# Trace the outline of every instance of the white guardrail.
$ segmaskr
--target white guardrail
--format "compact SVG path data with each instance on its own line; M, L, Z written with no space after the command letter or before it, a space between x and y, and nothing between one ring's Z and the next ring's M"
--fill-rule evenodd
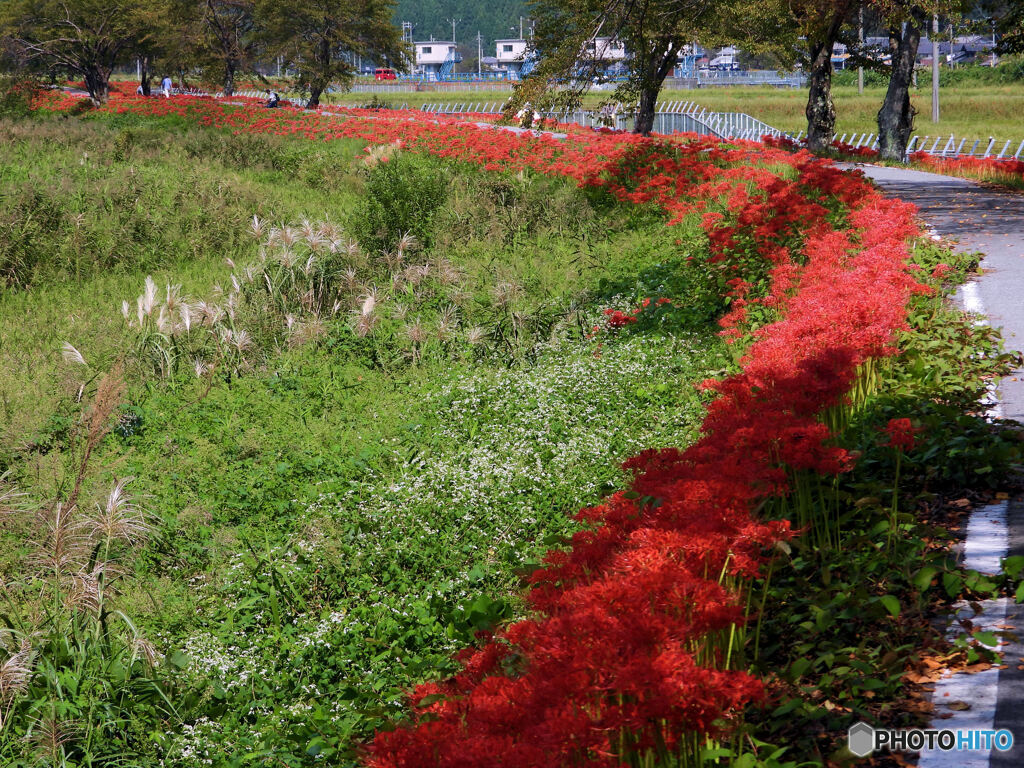
M745 113L723 112L712 112L691 101L670 101L658 103L656 107L653 132L661 134L669 134L677 132L689 132L725 139L739 139L760 140L763 135L780 136L787 134ZM543 117L592 128L606 127L621 130L630 130L636 118L631 112L618 109L591 110L579 109L568 111L547 111L540 113ZM503 102L460 102L456 103L430 103L422 105L419 109L429 113L453 115L466 114L501 114Z

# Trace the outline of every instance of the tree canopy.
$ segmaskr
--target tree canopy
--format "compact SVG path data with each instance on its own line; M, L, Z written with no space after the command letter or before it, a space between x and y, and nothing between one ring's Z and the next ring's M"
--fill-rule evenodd
M310 94L308 106L316 107L323 91L333 82L349 83L356 73L355 56L402 63L412 54L403 48L400 32L392 22L394 7L392 0L260 0L257 9L263 27L261 35L268 45L268 51L281 55L300 72L299 85Z
M620 42L631 55L626 80L615 89L614 99L638 104L635 132L647 134L651 131L657 94L666 78L672 71L685 46L697 38L715 7L712 0L534 0L532 7L536 20L534 48L541 58L535 75L517 88L516 102L549 102L570 108L594 81L604 80L607 61L602 55L609 50L607 40ZM557 91L547 88L551 79L563 86Z
M75 0L69 3L58 0L14 0L0 5L0 34L11 42L26 61L36 63L44 69L83 78L90 97L96 103L106 101L110 74L132 49L147 42L159 26L158 6L138 0Z

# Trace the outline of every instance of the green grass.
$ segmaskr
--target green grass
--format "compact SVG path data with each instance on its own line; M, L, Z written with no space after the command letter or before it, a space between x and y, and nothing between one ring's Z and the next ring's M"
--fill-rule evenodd
M308 150L268 138L215 134L172 124L153 126L126 118L113 121L57 119L0 123L0 142L6 160L0 168L0 429L5 447L24 442L71 386L59 352L63 341L78 346L92 363L109 362L121 350L121 300L135 301L147 273L159 283L180 283L186 292L206 290L229 275L225 259L250 257L257 249L245 226L254 214L278 222L296 220L306 214L341 220L352 209L356 196L344 180L357 147L340 143Z
M33 236L3 240L8 286L0 298L0 390L3 406L3 465L32 506L52 511L52 499L66 499L83 459L89 414L100 408L96 380L120 360L127 384L107 437L95 443L83 479L79 520L101 502L116 478L134 477L129 490L151 514L154 529L144 544L114 550L126 574L113 580L108 599L134 621L101 625L59 606L72 596L25 567L48 542L32 543L48 515L4 518L0 563L9 618L32 627L46 594L46 629L55 644L39 658L64 677L38 676L0 736L0 762L20 766L36 748L21 737L60 710L73 714L89 744L70 739L69 756L81 765L204 765L313 765L315 752L347 765L357 744L399 712L409 686L450 670L450 655L477 631L521 614L518 573L576 528L571 514L624 482L619 463L643 447L685 444L693 439L705 407L695 383L734 364L710 320L723 308L689 257L705 247L692 221L669 229L654 211L618 205L564 181L528 174L504 175L403 153L371 169L360 158L363 143L249 137L186 127L176 121L97 116L8 122L0 125L8 163L0 173L0 223ZM119 309L126 298L131 319L146 276L154 276L160 306L168 283L182 286L177 296L235 307L230 329L250 333L253 345L227 359L227 346L211 327L155 332L157 312L128 328ZM285 250L263 231L266 260L247 228L253 214L277 225L329 221L365 245L332 253L305 239ZM672 321L589 338L605 307L627 308L653 294L675 296L681 308ZM151 670L134 656L136 630L166 656ZM309 311L303 265L315 253L314 281L327 302ZM357 324L372 288L380 321L363 337ZM64 340L83 352L87 369L61 359ZM155 679L175 709L142 695ZM422 246L409 245L398 262L399 236L414 229ZM199 354L214 368L199 377L191 369ZM103 644L77 644L80 634L103 633ZM172 365L153 366L156 350L171 355ZM316 329L296 344L297 327Z

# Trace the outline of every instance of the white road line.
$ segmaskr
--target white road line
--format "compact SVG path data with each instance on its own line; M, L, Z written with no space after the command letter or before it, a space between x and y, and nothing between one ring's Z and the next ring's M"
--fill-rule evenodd
M973 281L963 284L958 292L957 297L964 311L981 316L975 322L976 326L987 325L987 319L982 319L986 314L977 283ZM982 400L982 404L986 406L986 415L991 419L1002 419L1004 415L1003 407L998 395L998 387L993 381L986 388L986 393Z
M1009 544L1009 532L1007 523L1008 501L1004 501L975 510L969 517L964 548L964 567L989 575L1000 573L1000 560L1007 555Z
M937 714L944 717L934 719L930 727L936 729L965 730L979 729L994 730L998 692L999 668L994 666L976 674L959 673L943 677L936 683L932 700ZM920 752L918 768L988 768L990 751L946 751L925 749ZM975 630L998 632L1005 622L1008 598L984 602L982 612L976 616L969 605L963 605L956 615L970 620ZM962 702L970 705L968 710L955 710L946 706L955 702ZM951 640L960 632L960 625L954 622Z

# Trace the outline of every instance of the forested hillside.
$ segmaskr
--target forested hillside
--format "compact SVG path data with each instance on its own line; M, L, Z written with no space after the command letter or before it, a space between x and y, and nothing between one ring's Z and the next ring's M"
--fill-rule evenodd
M461 20L456 26L456 40L475 54L475 41L478 30L483 36L484 55L494 56L494 39L519 36L519 17L528 15L527 0L444 0L398 0L395 19L397 23L408 21L414 23L414 36L416 40L428 39L432 36L446 40L451 38L451 19Z

